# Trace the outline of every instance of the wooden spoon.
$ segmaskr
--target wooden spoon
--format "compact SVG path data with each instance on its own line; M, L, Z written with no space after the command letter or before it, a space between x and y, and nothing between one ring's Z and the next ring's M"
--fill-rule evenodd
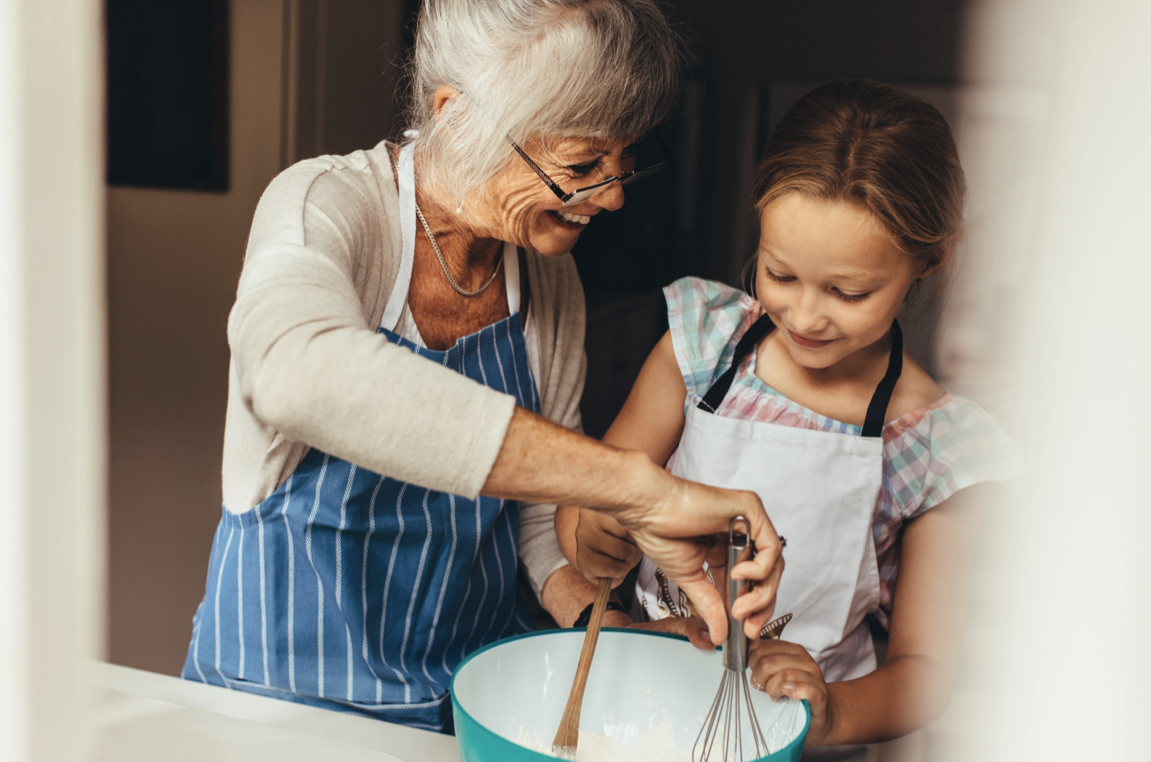
M600 578L594 603L569 697L553 743L556 753L568 759L574 759L578 743L579 728L583 697L593 657L611 589L611 578Z

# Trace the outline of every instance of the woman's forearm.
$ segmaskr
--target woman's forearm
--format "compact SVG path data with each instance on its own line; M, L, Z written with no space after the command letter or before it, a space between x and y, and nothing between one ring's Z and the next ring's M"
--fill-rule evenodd
M497 497L595 508L610 513L654 505L667 498L674 488L674 480L642 453L609 446L560 426L521 408L517 408L506 433L503 445L482 489L483 494Z

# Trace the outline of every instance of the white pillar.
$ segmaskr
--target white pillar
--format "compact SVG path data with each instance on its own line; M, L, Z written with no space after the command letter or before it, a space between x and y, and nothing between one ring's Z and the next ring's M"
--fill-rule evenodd
M1146 758L1151 660L1147 646L1151 624L1151 438L1151 231L1151 152L1148 127L1151 122L1151 5L1144 0L982 0L971 4L973 20L967 41L969 77L992 95L1004 94L1040 118L988 123L963 160L994 175L1002 223L993 230L997 256L984 262L974 286L1011 288L1010 300L982 328L990 346L997 346L1021 389L1014 407L1028 458L1028 474L1010 486L1010 498L991 510L977 567L968 665L950 713L948 744L933 742L931 760L1129 760Z
M102 143L103 68L99 1L93 0L0 0L0 759L17 761L85 759L89 750L90 660L102 654L104 594L105 418Z

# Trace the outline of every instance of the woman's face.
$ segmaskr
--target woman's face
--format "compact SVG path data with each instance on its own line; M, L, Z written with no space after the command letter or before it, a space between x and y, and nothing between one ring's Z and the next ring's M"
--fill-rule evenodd
M607 185L590 198L576 205L564 207L556 196L526 162L517 155L507 168L490 183L481 203L467 214L473 224L484 229L490 236L552 256L563 255L573 248L581 233L600 212L618 210L624 203L624 189L618 182ZM567 193L593 184L634 169L634 139L595 140L571 137L546 141L531 141L520 147L544 172Z
M787 350L795 363L813 370L829 368L885 337L913 281L928 274L917 260L898 249L883 226L863 206L843 201L822 201L793 192L769 204L762 212L756 283L758 300L779 330Z

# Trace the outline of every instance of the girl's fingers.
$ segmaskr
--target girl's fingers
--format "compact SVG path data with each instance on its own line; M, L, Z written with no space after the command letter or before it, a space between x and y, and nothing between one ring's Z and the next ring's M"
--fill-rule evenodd
M826 703L826 688L824 683L817 677L804 670L796 668L791 668L774 673L763 682L759 683L772 699L777 701L785 697L808 700L813 714L813 720L822 713Z
M802 650L802 646L788 642L774 641L769 641L765 643L779 647L765 651L759 650L751 655L752 667L752 675L760 685L765 685L772 676L787 670L798 670L806 672L816 672L818 668L806 653L798 653L796 649Z
M638 551L635 546L604 533L591 540L582 542L583 547L590 553L600 555L620 563L626 563L631 560Z
M697 648L704 650L714 650L716 646L712 641L708 633L706 625L701 618L693 617L685 621L685 633L691 644Z
M780 686L784 696L799 700L807 700L814 718L820 717L824 713L827 700L826 685L821 682L813 682L804 680L799 676L784 678Z
M587 576L594 577L596 582L600 578L609 578L614 579L618 577L622 579L630 569L630 567L615 560L597 553L588 553L580 558L581 571Z
M588 511L589 514L588 519L601 532L629 541L630 537L626 529L624 529L616 519L609 515L593 511Z

